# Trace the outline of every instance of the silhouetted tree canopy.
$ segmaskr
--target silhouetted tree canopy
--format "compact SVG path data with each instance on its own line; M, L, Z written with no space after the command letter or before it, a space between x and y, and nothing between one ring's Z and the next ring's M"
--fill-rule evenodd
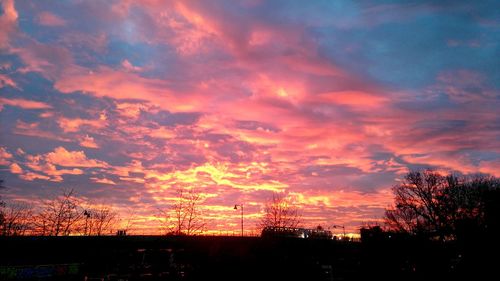
M33 224L33 209L31 205L24 203L9 203L5 204L2 216L3 216L0 226L0 234L4 236L13 236L24 235L32 228Z
M72 188L71 190L67 190L60 196L55 197L53 200L44 200L42 204L42 211L37 214L35 219L36 225L36 233L43 236L47 235L52 236L67 236L75 232L77 232L83 218L83 212L81 209L78 198L74 196L74 191Z
M0 236L6 236L32 235L49 236L90 235L103 235L112 233L118 221L118 215L111 207L105 206L98 206L91 204L76 196L73 190L66 190L61 194L57 195L52 199L47 199L43 200L37 204L30 204L14 201L6 202L0 209L2 216L0 222Z
M482 175L470 177L458 176L452 174L444 175L427 169L426 171L412 171L405 175L401 182L393 188L395 199L394 205L385 211L385 219L389 230L416 235L424 235L432 238L447 239L455 239L459 236L469 234L473 231L477 232L486 231L490 225L495 224L498 219L499 189L500 182L498 178Z
M272 227L285 227L294 228L299 226L301 222L301 217L299 213L298 208L293 205L290 198L286 197L282 194L278 193L273 193L271 201L266 202L264 215L259 224L259 228Z

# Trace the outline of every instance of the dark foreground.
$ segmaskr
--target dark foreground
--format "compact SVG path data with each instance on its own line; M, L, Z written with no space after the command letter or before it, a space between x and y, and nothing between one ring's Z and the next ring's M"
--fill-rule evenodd
M467 247L451 243L444 244L426 241L370 241L362 243L288 238L265 239L256 237L187 237L137 236L109 237L0 237L0 280L271 280L497 280L498 257L499 253L495 247L488 247L482 242Z

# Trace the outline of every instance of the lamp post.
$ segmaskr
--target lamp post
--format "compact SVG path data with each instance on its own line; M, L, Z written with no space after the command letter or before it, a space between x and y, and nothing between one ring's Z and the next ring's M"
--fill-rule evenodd
M83 216L84 214L85 218L85 225L84 236L88 236L87 235L88 219L92 216L91 215L90 211L84 210Z
M331 227L336 228L342 228L343 230L343 238L344 240L346 235L345 230L345 226L343 225L334 225Z
M241 235L242 237L244 236L244 232L243 215L243 205L241 204L236 204L234 207L235 210L239 209L238 208L238 206L241 210Z

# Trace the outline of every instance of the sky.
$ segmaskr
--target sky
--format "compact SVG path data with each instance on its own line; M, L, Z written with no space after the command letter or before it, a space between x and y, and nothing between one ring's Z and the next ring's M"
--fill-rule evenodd
M431 168L439 171L466 174L484 173L500 177L500 9L498 1L267 1L261 0L225 1L23 1L3 0L0 9L0 175L7 187L2 197L9 202L38 202L70 189L89 202L111 206L124 217L131 217L138 232L153 233L158 229L157 211L170 208L178 188L195 188L202 196L201 208L209 231L239 231L241 214L232 207L243 203L247 230L254 229L274 191L290 196L300 209L304 226L345 225L348 231L355 231L360 225L379 220L393 199L391 189L410 170Z

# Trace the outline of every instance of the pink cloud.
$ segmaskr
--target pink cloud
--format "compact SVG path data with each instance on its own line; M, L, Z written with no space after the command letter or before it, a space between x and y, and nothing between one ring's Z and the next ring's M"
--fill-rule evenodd
M1 3L2 5L3 13L0 17L0 26L3 26L0 30L0 48L5 48L9 47L10 36L13 34L16 29L17 22L18 16L17 10L15 9L14 0L6 0Z
M57 121L58 125L62 128L64 132L68 133L69 132L75 132L79 131L80 127L85 126L87 126L93 128L98 129L102 128L106 126L106 124L105 120L99 119L90 119L72 118L68 118L60 117ZM105 119L105 117L102 118Z
M92 177L90 178L93 182L98 183L111 185L115 185L117 184L113 181L109 179L105 178L100 178Z
M80 142L80 145L84 147L91 148L99 148L99 147L95 141L94 138L87 135L86 134Z
M19 177L24 180L28 181L32 181L38 179L46 180L50 180L50 177L41 174L30 172L26 172L28 173L22 174Z
M13 88L19 89L17 85L11 78L4 74L0 74L0 88L2 88L8 86L9 86Z
M58 26L62 26L66 25L66 21L60 17L52 13L44 11L45 12L40 12L37 19L39 24L45 26L49 26L53 27Z
M133 73L123 72L104 67L101 67L90 73L74 73L70 75L66 75L55 83L55 88L64 93L70 93L78 91L87 92L98 97L109 97L120 100L129 99L148 101L161 107L173 111L190 111L203 108L208 97L187 93L183 94L171 91L168 81L158 79L144 78Z
M10 164L10 159L14 156L10 153L9 153L5 147L1 147L0 145L0 165L4 165L6 166Z
M84 167L91 168L106 167L109 165L105 162L100 160L92 159L88 159L83 151L67 151L64 147L59 147L55 148L53 152L48 152L50 153L45 154L45 160L49 162L60 166L71 167Z
M128 103L124 102L124 103L119 102L115 104L117 105L116 106L118 113L124 117L128 118L137 119L142 111L147 111L150 107L142 103Z
M437 78L438 84L431 88L432 92L446 92L453 100L464 103L471 102L478 102L493 99L499 94L493 89L489 89L485 87L486 75L474 71L464 70L456 70L452 71L448 71L440 73Z
M482 173L484 173L492 175L498 177L500 177L500 160L496 159L498 160L482 161L480 162L479 167L479 171Z
M60 41L63 46L71 47L75 47L88 49L100 54L104 54L106 52L106 48L108 44L108 36L105 32L91 33L93 34L86 33L73 29L71 33L66 33L61 36Z
M129 61L125 59L126 60L123 60L121 64L124 69L128 71L135 72L140 72L144 69L141 67L135 66Z
M51 44L41 43L33 39L29 38L25 44L21 47L13 47L9 49L9 53L17 55L25 65L17 70L21 73L37 72L46 78L53 80L66 73L80 71L84 71L83 68L74 64L73 56L69 50L59 44Z
M79 175L83 174L83 170L75 168L71 169L58 169L55 164L51 162L47 159L46 155L26 155L26 159L27 161L26 166L32 170L41 173L48 178L39 177L37 178L41 179L58 182L64 181L62 175L68 174L71 175ZM30 170L22 173L19 177L23 179L26 178L34 178L29 175L33 174Z
M71 140L60 136L59 134L52 133L51 131L43 130L39 128L40 123L39 122L29 123L19 120L16 121L16 126L14 132L15 134L34 137L39 138L43 138L61 141L66 142L70 142Z
M389 103L389 100L387 96L376 95L369 93L358 91L342 91L338 92L333 92L321 94L316 97L316 101L323 102L345 105L356 108L366 109L373 110L374 108L381 107Z
M137 160L132 160L132 161L128 163L124 166L115 166L109 171L108 172L115 175L125 177L129 177L131 173L144 173L147 171L146 170L143 166L141 161Z
M47 175L54 176L60 176L65 174L76 175L80 175L84 172L80 169L75 168L71 169L57 169L55 165L51 163L46 163L45 165L35 168L33 165L29 166L35 170L37 170L46 173Z
M11 165L10 169L12 173L18 174L21 179L27 180L31 181L35 179L39 179L57 182L61 182L65 179L61 176L66 175L80 175L84 174L84 171L79 168L93 168L96 167L103 168L108 166L107 162L87 158L83 151L69 151L62 147L58 147L52 152L39 155L31 155L24 153L20 155L26 158L25 166L30 170L24 170L19 166ZM69 167L80 167L76 168L60 169L56 166Z
M23 99L16 99L0 98L0 112L4 106L7 105L13 106L25 109L50 109L53 107L43 102L41 102Z
M2 16L2 18L4 18L10 21L16 21L18 17L18 14L15 8L13 0L4 0L6 1L2 1L3 11L4 12Z

